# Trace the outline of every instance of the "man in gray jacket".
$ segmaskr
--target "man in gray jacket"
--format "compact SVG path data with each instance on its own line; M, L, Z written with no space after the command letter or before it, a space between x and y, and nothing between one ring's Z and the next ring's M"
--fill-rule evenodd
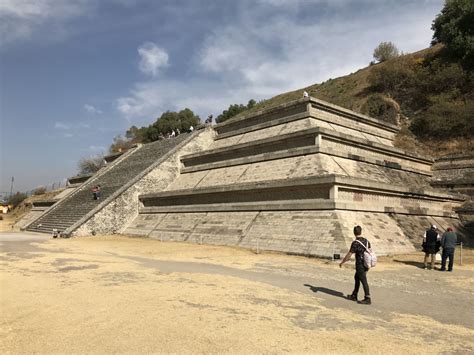
M446 271L446 261L449 257L448 271L453 271L453 265L454 253L457 242L457 235L450 226L443 235L441 239L442 255L442 263L440 271Z

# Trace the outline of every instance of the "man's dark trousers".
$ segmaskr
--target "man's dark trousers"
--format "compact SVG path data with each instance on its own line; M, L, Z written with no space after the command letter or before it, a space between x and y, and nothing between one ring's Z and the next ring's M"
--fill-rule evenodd
M369 287L367 280L366 273L368 270L362 263L356 262L356 271L354 277L355 281L355 285L354 290L352 294L355 296L357 296L360 287L360 283L362 283L365 295L366 298L370 298L370 294Z
M448 271L452 271L453 267L454 257L454 253L455 249L453 248L443 248L442 255L442 261L441 270L445 270L446 262L446 261L449 257Z

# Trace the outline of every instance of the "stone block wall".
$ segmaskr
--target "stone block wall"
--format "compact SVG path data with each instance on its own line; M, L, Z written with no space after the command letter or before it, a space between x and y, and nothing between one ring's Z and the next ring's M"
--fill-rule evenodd
M164 241L174 241L220 245L238 246L254 250L278 251L288 253L312 256L331 257L333 253L345 254L353 239L353 226L362 225L363 235L368 238L378 255L389 255L414 252L426 225L437 223L441 228L445 228L455 222L456 219L403 215L391 215L383 213L348 211L251 211L247 212L217 212L140 214L135 221L123 232L129 235L145 236Z
M143 204L137 217L124 230L125 234L146 236L161 240L236 246L247 248L326 257L346 253L353 239L353 227L359 224L379 255L414 252L417 245L417 233L423 233L426 221L432 221L444 228L458 220L452 217L452 208L460 204L461 200L430 188L431 161L393 147L393 140L398 127L311 98L290 103L272 109L236 118L216 126L218 136L209 149L200 154L182 157L184 165L179 176L162 191L140 196Z
M353 177L359 177L374 181L392 184L417 187L429 187L428 176L408 171L400 170L356 160L323 154L311 154L279 159L219 168L181 174L166 190L174 190L211 186L230 185L235 183L252 182L271 180L280 180L304 177L319 176L332 174Z

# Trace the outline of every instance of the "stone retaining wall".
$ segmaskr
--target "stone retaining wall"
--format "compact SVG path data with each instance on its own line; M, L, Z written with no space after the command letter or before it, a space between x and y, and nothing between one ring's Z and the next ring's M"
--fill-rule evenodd
M344 254L348 249L353 238L352 230L355 225L362 225L363 235L371 241L374 250L380 255L389 255L414 252L420 245L424 230L434 223L443 231L449 226L456 226L458 222L456 218L407 215L353 211L248 211L242 212L163 213L153 214L140 214L124 232L129 235L144 236L164 241L175 241L221 245L238 246L255 250L277 251L312 256L331 257L333 253Z

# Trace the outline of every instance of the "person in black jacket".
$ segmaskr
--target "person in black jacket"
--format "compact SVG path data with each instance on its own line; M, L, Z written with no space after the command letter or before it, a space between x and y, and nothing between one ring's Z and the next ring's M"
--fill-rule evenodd
M355 284L352 294L351 294L346 297L350 300L356 301L359 303L369 305L371 304L371 299L369 287L367 280L367 274L368 268L364 264L364 253L367 247L369 250L371 247L370 242L366 239L361 236L362 230L361 226L357 226L353 228L353 232L356 238L352 243L350 249L341 262L339 266L342 267L342 265L350 259L353 253L357 254L356 255L355 262L356 271L354 276ZM363 300L357 301L357 296L361 282L363 287L365 296Z
M424 268L427 269L428 267L428 259L431 255L431 269L434 270L435 268L435 255L439 252L440 248L440 237L438 233L437 234L437 229L436 225L431 225L430 229L426 230L423 238L422 248L425 253L424 262Z

